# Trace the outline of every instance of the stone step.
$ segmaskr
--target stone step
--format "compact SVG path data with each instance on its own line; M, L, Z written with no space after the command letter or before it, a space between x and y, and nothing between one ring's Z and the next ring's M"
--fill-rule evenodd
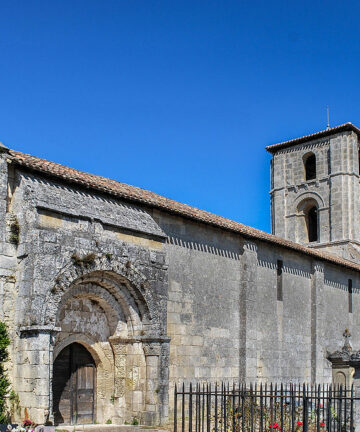
M119 425L105 424L91 424L89 425L63 425L55 427L55 432L169 432L164 429L159 429L148 426Z

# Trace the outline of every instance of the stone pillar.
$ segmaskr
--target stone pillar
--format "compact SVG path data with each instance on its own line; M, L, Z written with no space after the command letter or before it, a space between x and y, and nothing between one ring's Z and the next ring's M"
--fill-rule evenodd
M160 342L145 342L143 345L146 361L146 385L145 406L145 410L146 424L157 424L160 422L159 413L158 399L159 387L159 363L161 351Z
M325 321L324 318L324 305L323 301L324 281L324 264L321 262L313 262L312 268L311 291L311 383L321 383L328 380L326 378L330 379L330 376L326 376L326 369L325 367L326 357L324 335L324 331L323 326Z
M170 338L166 337L161 337L153 340L147 340L143 342L143 347L146 360L146 384L145 407L145 423L155 425L166 423L168 416L169 394L169 348Z
M111 391L113 400L114 414L113 416L116 421L123 422L126 418L126 402L125 398L126 388L126 378L127 356L127 345L122 338L114 337L110 337L109 341L111 345L114 357L113 382L113 390ZM106 395L110 393L110 388L104 389L102 394Z
M239 378L243 381L252 381L257 379L257 315L256 306L257 284L257 245L249 240L245 242L241 262L241 284L239 300L240 322L240 333L239 337L240 341L239 360Z
M53 422L52 399L53 350L54 346L54 336L60 329L48 326L31 326L20 328L20 335L15 373L15 390L18 394L20 399L21 413L23 419L26 416L36 423L41 424L48 422Z
M127 348L125 344L120 341L122 340L117 340L114 338L110 338L111 343L114 355L114 397L119 398L124 396L125 392L126 370L126 364Z

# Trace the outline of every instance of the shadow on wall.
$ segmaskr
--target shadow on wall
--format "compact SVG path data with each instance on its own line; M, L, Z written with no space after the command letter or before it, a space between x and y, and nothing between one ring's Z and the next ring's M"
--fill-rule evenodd
M227 258L235 260L239 260L241 255L239 251L240 245L238 250L233 250L221 248L217 246L212 245L208 243L202 242L191 241L185 240L179 237L171 236L167 238L166 244L170 244L192 250L196 250L202 252Z

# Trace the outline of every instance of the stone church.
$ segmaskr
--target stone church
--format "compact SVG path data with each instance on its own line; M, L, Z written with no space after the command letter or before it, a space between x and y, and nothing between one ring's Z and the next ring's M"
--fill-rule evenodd
M175 383L229 381L330 383L333 379L344 383L357 382L360 341L360 222L359 129L350 123L267 147L273 156L271 167L271 199L272 235L135 187L73 169L4 147L0 147L0 320L8 324L12 340L9 374L20 405L13 410L16 418L27 416L38 423L51 422L57 424L130 422L135 418L146 424L159 424L171 416L172 394ZM344 330L352 335L352 350L342 351Z

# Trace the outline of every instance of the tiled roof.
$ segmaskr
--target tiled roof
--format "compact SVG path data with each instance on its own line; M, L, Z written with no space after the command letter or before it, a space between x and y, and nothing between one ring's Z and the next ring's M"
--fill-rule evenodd
M300 253L305 254L314 258L323 260L355 270L360 272L360 266L351 262L290 241L228 219L167 198L149 191L122 183L103 177L87 173L20 152L4 148L1 149L9 154L6 154L9 162L20 166L64 181L101 192L136 203L159 209L164 211L233 232L240 234L247 238L262 241L284 247Z
M341 125L331 128L318 132L298 138L283 142L267 146L266 150L271 153L274 153L281 149L293 146L298 144L317 139L321 138L326 137L333 134L345 131L352 131L359 135L360 135L360 130L350 122L348 122Z

